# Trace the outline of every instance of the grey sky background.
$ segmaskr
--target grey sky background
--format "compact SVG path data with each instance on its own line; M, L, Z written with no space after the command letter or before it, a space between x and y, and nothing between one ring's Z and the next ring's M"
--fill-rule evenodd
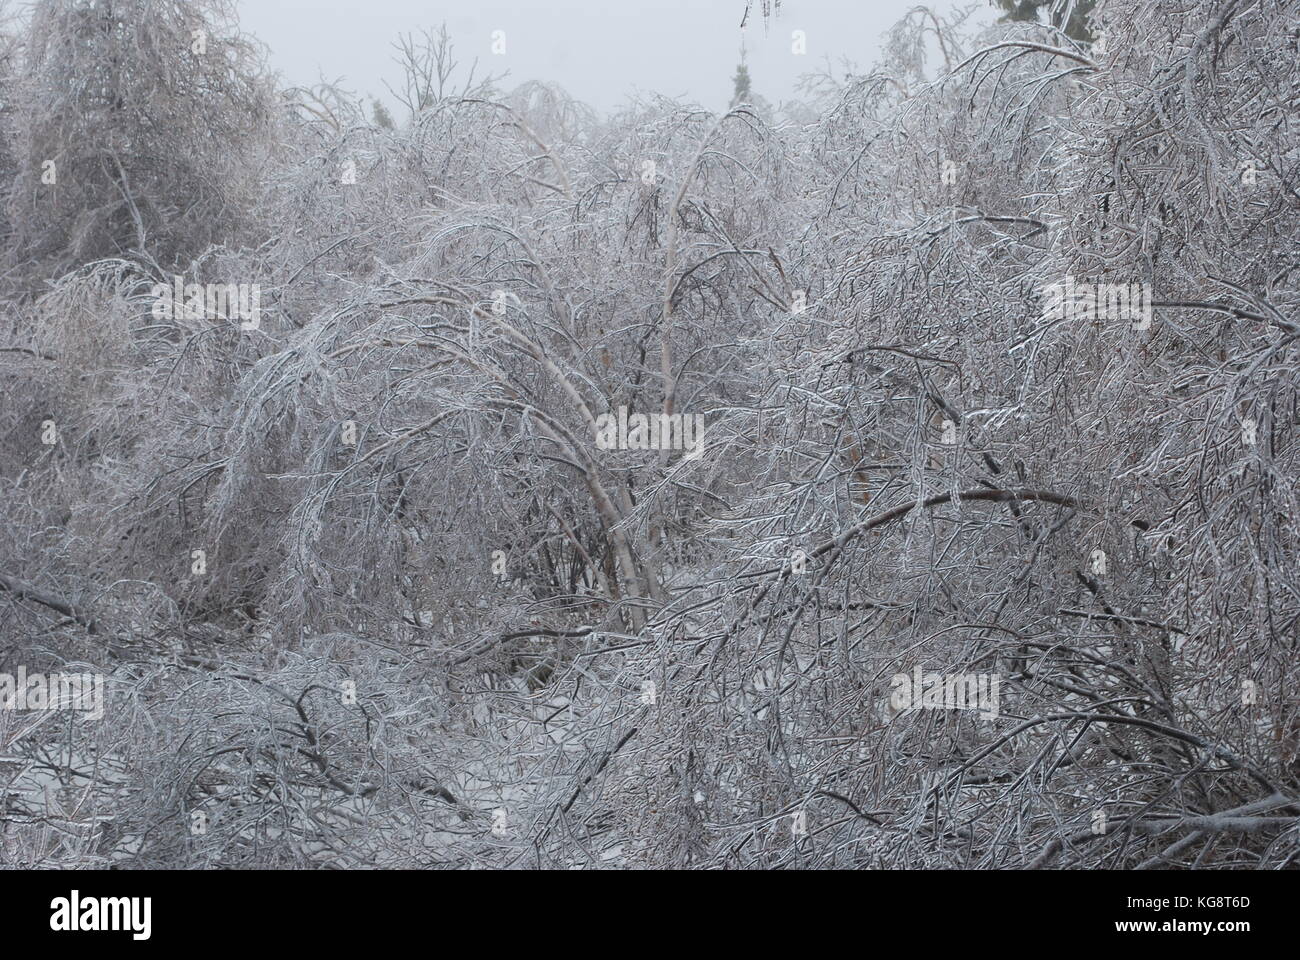
M794 96L798 75L816 70L828 56L837 69L843 56L865 69L877 59L883 33L917 4L917 0L783 0L781 12L765 25L757 6L744 30L740 29L744 0L425 0L239 0L242 25L270 48L272 64L290 84L314 83L322 73L329 81L343 76L349 89L393 103L382 80L397 86L398 74L390 44L401 33L435 26L445 19L463 68L478 59L478 73L509 71L507 89L528 80L551 81L602 112L611 110L636 91L680 95L715 110L727 107L743 40L755 92L775 104ZM791 54L791 31L799 29L807 35L807 55ZM995 14L986 2L966 2L980 22L992 22ZM506 31L506 55L491 53L492 32ZM931 7L945 13L959 5L951 0L936 0Z

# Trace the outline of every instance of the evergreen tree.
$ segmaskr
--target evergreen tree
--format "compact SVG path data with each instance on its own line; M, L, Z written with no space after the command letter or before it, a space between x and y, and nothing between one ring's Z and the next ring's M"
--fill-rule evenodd
M751 79L747 66L743 61L738 65L736 73L733 77L733 96L731 100L731 107L741 103L752 102Z

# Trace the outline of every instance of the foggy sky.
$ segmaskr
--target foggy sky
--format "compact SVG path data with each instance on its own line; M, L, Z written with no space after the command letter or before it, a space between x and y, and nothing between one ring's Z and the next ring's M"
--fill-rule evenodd
M838 70L844 56L866 69L876 58L882 33L917 4L917 0L784 0L780 14L765 25L757 6L744 32L739 29L744 0L459 0L439 3L426 0L239 0L242 26L271 48L271 63L291 85L343 77L347 88L394 103L382 80L397 86L398 74L390 44L399 34L447 22L459 59L466 68L477 56L479 73L509 71L506 89L530 79L557 82L574 96L603 111L615 107L636 90L684 96L714 110L727 107L743 39L755 91L773 103L792 97L798 75L815 70L828 56ZM807 35L807 54L791 54L791 31L799 29ZM506 31L506 55L491 53L492 32ZM937 0L933 8L945 13L955 5L949 0ZM982 4L977 16L990 21L994 14Z

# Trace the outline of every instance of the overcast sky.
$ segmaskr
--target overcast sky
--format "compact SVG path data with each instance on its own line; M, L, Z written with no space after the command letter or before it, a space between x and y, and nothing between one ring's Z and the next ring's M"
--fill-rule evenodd
M739 30L745 0L361 0L240 0L242 25L271 48L273 66L292 84L315 83L322 71L329 80L344 76L350 89L392 101L381 81L398 82L390 44L398 34L447 22L459 58L466 66L478 57L480 73L509 71L507 88L531 79L557 82L574 96L603 111L615 107L636 90L684 96L714 110L727 107L743 39L755 91L774 103L793 96L795 80L828 57L837 65L846 56L864 69L876 59L882 33L917 4L917 0L784 0L780 14L765 25L757 8L744 31ZM791 33L797 29L806 33L807 55L791 54ZM505 31L506 55L492 54L492 33ZM954 6L953 0L935 0L934 8L945 13ZM987 3L978 3L980 19L993 19Z

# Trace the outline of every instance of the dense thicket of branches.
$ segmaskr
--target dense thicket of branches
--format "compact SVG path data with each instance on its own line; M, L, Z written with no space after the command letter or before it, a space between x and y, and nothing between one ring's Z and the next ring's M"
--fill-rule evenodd
M0 331L0 672L97 668L110 679L104 720L0 711L0 862L32 865L865 867L1292 866L1300 853L1298 503L1300 41L1295 0L1111 0L1094 6L1089 44L1046 25L1009 21L981 34L920 9L896 26L872 74L810 83L806 102L777 110L740 104L721 117L679 101L644 100L602 119L551 87L451 78L445 31L400 43L412 116L398 125L368 122L363 104L333 86L277 92L220 2L39 0L26 31L0 42L8 127L7 322ZM1000 676L1000 714L891 708L891 677L916 669ZM704 416L704 452L599 449L596 418L619 409ZM1150 284L1152 321L1045 316L1041 292L1064 281ZM210 313L159 318L152 288L182 282L259 284L262 313L256 329Z

